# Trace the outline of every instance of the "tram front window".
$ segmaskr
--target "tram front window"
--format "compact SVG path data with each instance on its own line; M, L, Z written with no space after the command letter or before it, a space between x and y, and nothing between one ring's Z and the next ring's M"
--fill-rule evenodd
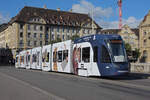
M127 60L125 55L125 51L123 47L123 44L121 40L111 40L109 44L108 42L108 47L109 47L112 54L113 60L115 62L126 62Z

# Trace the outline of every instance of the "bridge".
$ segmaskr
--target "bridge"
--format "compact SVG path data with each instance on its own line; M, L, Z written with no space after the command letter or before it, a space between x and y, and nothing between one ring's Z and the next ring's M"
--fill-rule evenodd
M150 74L134 73L130 73L128 76L124 76L116 78L112 78L90 77L84 77L68 74L59 73L53 72L45 72L36 70L18 69L14 68L14 66L9 67L5 67L1 66L0 69L0 98L3 100L149 100L150 96L149 94L150 92ZM138 71L141 67L137 70Z

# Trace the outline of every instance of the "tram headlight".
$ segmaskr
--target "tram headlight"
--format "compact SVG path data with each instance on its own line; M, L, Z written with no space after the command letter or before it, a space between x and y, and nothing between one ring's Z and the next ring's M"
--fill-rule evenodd
M104 68L108 69L111 67L107 66Z

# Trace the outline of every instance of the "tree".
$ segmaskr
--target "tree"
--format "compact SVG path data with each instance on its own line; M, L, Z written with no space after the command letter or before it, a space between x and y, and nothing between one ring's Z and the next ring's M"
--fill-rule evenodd
M132 50L132 48L130 44L129 43L125 43L125 46L128 58L131 62L136 62L140 56L140 54L141 54L139 49L135 48L135 50Z
M125 43L125 47L127 54L128 57L132 55L132 48L130 44L129 43Z
M141 50L136 48L133 52L132 54L134 59L136 60L134 61L137 61L141 54L140 51Z
M77 35L73 35L71 38L72 42L73 41L78 38L79 38L79 35L75 34Z

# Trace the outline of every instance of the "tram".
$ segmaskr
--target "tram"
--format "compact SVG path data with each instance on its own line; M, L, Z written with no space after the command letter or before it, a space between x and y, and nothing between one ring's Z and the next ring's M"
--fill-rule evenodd
M123 41L120 35L108 35L94 34L96 35L91 35L82 37L77 39L74 41L69 40L44 46L42 47L37 47L30 50L26 50L19 53L16 57L16 68L22 68L26 67L28 69L39 69L45 71L53 71L57 72L70 73L81 76L117 76L127 74L129 71L129 61L128 63L126 52ZM25 62L26 63L22 64L23 60L22 61L22 57L26 57ZM26 55L31 55L27 57L26 56ZM20 59L17 58L21 57L20 58Z

